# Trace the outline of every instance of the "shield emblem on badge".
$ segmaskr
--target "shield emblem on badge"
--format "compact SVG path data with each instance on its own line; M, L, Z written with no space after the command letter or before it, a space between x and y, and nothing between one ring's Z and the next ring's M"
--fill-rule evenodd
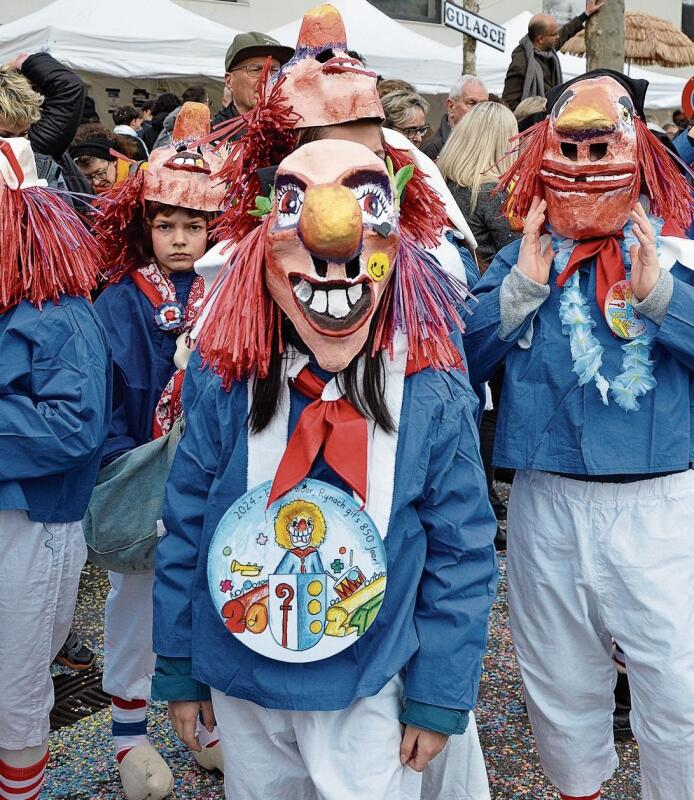
M269 574L269 595L268 599L269 627L275 641L283 648L296 651L307 650L316 645L324 634L327 597L326 576L322 573L308 573L278 574Z

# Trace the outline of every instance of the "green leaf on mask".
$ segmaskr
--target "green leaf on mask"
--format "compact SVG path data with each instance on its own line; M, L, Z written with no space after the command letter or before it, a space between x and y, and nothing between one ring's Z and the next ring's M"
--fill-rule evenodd
M407 184L413 176L414 168L413 163L402 168L395 174L393 162L388 155L385 160L387 170L394 188L396 199L399 204Z
M271 213L274 200L274 187L270 191L269 196L257 196L255 199L255 209L247 213L250 215L259 218L263 218Z
M394 185L397 198L400 200L407 184L413 176L414 170L414 164L410 164L398 170L398 171L395 177Z

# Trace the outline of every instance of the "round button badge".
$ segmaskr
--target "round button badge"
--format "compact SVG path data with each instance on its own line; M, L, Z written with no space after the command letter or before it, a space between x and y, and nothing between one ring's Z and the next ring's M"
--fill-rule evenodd
M271 482L261 484L235 501L221 519L210 543L207 574L210 593L221 622L241 643L264 656L287 662L301 663L327 658L352 645L371 626L383 602L386 582L386 560L383 542L373 521L352 496L329 484L312 479L307 479L267 508Z
M643 335L646 331L646 323L643 317L633 307L633 292L630 281L623 280L616 283L608 290L605 301L604 314L610 329L620 338L631 340Z

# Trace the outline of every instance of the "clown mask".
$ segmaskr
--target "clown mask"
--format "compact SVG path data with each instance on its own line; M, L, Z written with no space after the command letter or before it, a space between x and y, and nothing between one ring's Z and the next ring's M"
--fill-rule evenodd
M611 77L601 77L578 81L570 86L559 98L551 111L540 175L548 208L548 219L554 230L565 237L580 240L607 236L622 230L638 197L639 179L634 105L625 88Z
M341 371L360 353L367 339L371 322L392 272L399 244L399 232L392 184L384 163L364 146L346 141L324 140L302 146L282 162L275 177L275 193L266 254L266 281L270 294L294 325L300 337L315 355L321 367L332 372Z
M195 142L210 133L210 111L206 104L187 102L182 106L175 123L170 146L155 149L151 154L145 175L144 196L146 200L163 202L170 205L211 212L219 210L223 202L226 187L213 177L223 167L224 155L214 151L210 145L196 145Z
M295 56L282 69L280 74L286 76L281 90L299 119L295 128L318 127L344 123L361 119L384 119L383 109L376 88L376 74L364 68L363 64L348 54L344 24L338 10L330 4L322 4L305 14L297 43Z

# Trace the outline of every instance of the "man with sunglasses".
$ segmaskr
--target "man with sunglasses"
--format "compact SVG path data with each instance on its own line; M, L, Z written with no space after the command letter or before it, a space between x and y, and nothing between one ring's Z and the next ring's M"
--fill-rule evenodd
M220 109L213 119L213 125L226 121L250 111L257 104L257 87L259 79L268 56L272 57L271 70L275 75L281 66L295 54L292 48L283 46L271 37L259 32L240 33L234 38L227 52L225 62L225 86L231 97L230 104Z

